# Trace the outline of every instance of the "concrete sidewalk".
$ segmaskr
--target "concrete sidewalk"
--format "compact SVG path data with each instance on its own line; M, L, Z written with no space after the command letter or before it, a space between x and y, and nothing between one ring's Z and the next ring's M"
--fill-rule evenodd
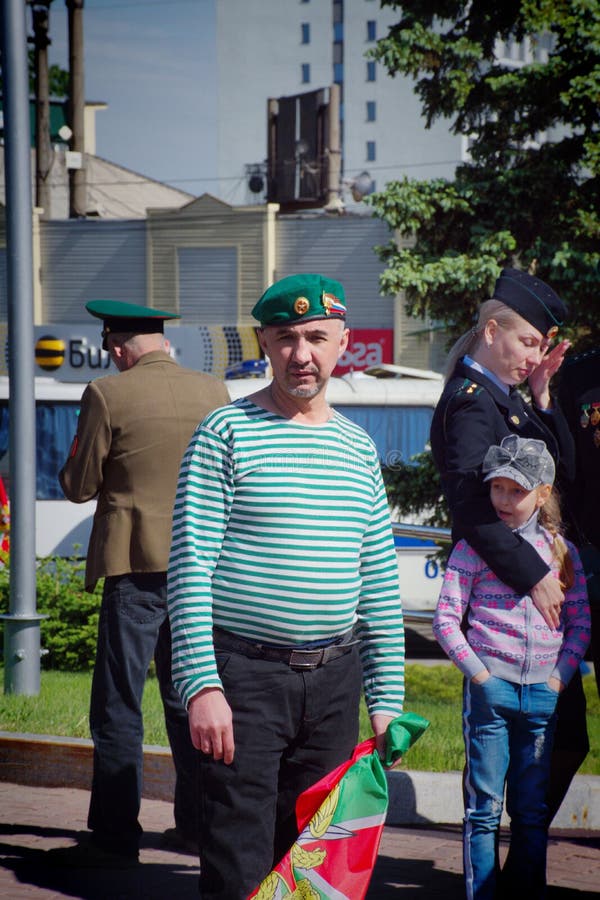
M50 848L70 845L85 828L89 798L88 791L74 788L33 786L2 782L0 786L0 896L9 900L55 900L66 897L96 900L198 900L196 858L167 851L159 846L162 832L173 825L172 803L162 800L143 799L140 818L144 831L140 867L124 871L56 869L44 865L45 854ZM460 827L454 824L445 826L386 827L367 900L463 900ZM600 894L600 831L572 829L551 832L548 856L548 900L583 900ZM503 838L501 853L506 854L506 842Z
M91 787L93 746L90 740L41 735L0 732L0 781L40 787L69 787L87 790ZM435 823L460 824L463 816L461 779L461 772L431 772L401 769L388 773L389 801L387 824L395 826L428 826ZM600 833L600 776L576 775L553 823L556 828L587 830ZM146 799L171 801L174 791L174 770L170 750L164 747L144 745L143 795ZM505 813L501 822L507 826L508 820Z

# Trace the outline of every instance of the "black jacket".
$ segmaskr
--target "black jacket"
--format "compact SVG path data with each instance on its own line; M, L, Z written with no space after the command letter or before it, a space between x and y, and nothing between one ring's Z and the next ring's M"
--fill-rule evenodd
M533 547L509 529L497 516L489 498L489 485L482 480L481 465L487 449L510 433L544 441L557 464L557 484L569 484L574 474L574 445L566 420L556 405L552 412L537 411L524 401L517 390L512 389L508 396L490 379L460 361L445 388L433 416L430 438L432 451L452 519L452 537L454 542L465 538L496 574L508 585L522 594L526 594L548 572L548 568Z
M572 529L568 534L576 544L580 544L587 539L600 551L600 350L594 350L567 359L561 368L558 392L559 400L575 442L577 466L572 490L565 496L567 516Z

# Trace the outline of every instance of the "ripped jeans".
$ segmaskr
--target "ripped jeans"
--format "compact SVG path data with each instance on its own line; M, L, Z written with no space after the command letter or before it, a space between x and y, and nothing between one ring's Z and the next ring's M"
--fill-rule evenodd
M501 897L525 896L531 900L545 897L547 829L547 792L558 695L546 683L516 684L492 676L481 685L465 680L463 696L463 729L466 757L463 785L465 813L463 831L463 857L467 900L486 900ZM501 873L499 861L499 831L505 788L507 813L510 818L510 849Z

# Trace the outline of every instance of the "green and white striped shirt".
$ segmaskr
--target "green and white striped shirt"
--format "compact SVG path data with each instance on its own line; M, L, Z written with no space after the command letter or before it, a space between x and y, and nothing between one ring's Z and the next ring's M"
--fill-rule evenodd
M186 704L201 688L220 686L212 640L212 624L250 640L286 646L298 646L340 635L356 625L363 667L365 695L370 713L400 714L404 695L404 635L397 566L387 501L375 445L363 430L336 412L329 422L314 426L292 422L243 399L210 413L196 430L182 462L176 495L168 576L169 611L172 633L172 677Z

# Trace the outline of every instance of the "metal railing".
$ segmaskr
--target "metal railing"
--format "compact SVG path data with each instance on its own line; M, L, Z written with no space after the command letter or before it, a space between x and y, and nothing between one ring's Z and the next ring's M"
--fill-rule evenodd
M392 529L395 536L406 536L415 538L432 540L438 543L449 543L451 539L451 533L450 529L446 528L394 522L392 525Z

